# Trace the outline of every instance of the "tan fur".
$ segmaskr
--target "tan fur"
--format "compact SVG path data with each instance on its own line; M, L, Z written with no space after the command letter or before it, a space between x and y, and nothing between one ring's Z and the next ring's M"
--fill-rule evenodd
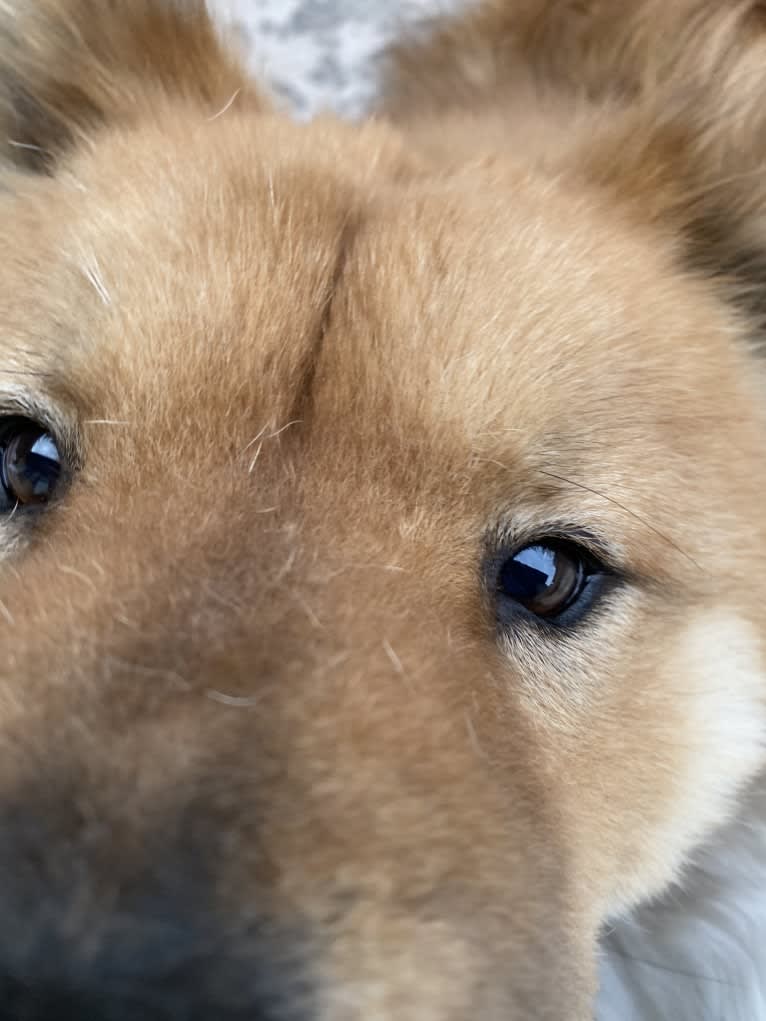
M26 927L27 942L0 937L0 966L37 982L40 947L59 947L53 982L106 982L102 957L116 915L136 926L174 890L207 948L187 984L213 1017L248 1017L248 975L264 967L280 988L265 1017L362 1021L585 1019L592 1015L598 934L608 918L668 888L693 851L737 812L738 797L765 765L766 447L757 286L763 253L763 29L760 5L709 2L602 4L495 2L398 56L390 122L293 124L270 111L218 45L204 16L167 3L43 0L13 18L1 56L6 134L35 150L8 148L0 235L0 405L54 430L71 468L60 500L40 515L15 514L2 524L0 741L0 863L12 887L0 900L6 933ZM612 550L625 582L569 635L497 630L482 562L555 529L592 531Z

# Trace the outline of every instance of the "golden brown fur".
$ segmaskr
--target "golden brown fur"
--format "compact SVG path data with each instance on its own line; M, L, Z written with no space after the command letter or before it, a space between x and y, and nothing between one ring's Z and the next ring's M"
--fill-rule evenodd
M764 241L763 9L756 3L586 3L487 2L479 12L398 54L388 118L356 126L325 119L301 127L272 112L219 46L200 7L156 1L39 0L8 15L0 61L6 153L0 246L0 406L42 423L55 435L69 471L59 497L43 512L12 512L2 524L0 738L0 986L39 1005L70 994L76 1016L114 1018L133 995L143 1017L433 1021L590 1018L595 993L598 936L607 921L668 888L696 850L737 815L740 797L765 767L766 413L758 348ZM596 537L622 579L589 616L560 633L526 622L498 624L487 564L550 534ZM145 949L158 914L184 951L174 970Z

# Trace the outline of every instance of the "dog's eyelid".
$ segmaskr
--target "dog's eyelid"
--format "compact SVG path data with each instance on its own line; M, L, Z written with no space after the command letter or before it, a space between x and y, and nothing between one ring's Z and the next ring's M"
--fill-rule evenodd
M596 532L586 527L558 521L542 522L538 525L525 524L521 529L511 521L500 525L490 537L491 545L497 549L521 548L544 539L569 543L580 547L609 572L625 577L630 577L633 573L611 543Z
M612 575L627 580L635 577L635 572L625 562L624 558L615 550L614 546L599 536L586 529L569 529L556 537L568 543L572 543L580 547L593 558L595 562L603 568L603 573Z

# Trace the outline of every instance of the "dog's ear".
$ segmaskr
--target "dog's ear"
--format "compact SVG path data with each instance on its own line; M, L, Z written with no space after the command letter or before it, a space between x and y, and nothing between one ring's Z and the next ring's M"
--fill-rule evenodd
M565 95L570 105L582 107L586 127L558 140L563 168L609 190L642 220L655 219L682 241L685 261L731 285L729 291L755 318L766 337L766 0L485 0L464 15L438 23L433 32L394 48L385 110L401 122L429 118L437 108L484 105L512 111L519 84L524 96L537 87L545 96Z
M749 0L684 0L679 4L653 1L641 4L630 41L621 51L632 54L631 78L637 87L620 112L603 118L603 125L568 159L582 168L588 179L605 187L634 208L638 217L657 222L681 239L681 252L687 264L721 280L735 302L751 316L761 338L766 338L766 3Z
M617 29L626 21L625 7L635 6L637 0L611 3L603 0L483 0L457 15L424 22L420 30L404 41L395 43L387 53L382 111L399 121L406 121L449 108L477 107L511 94L520 79L527 80L529 74L545 87L573 88L589 98L603 91L604 82L610 90L623 81L625 65L618 50ZM600 42L610 31L613 37L611 47L602 54Z
M105 123L123 121L149 113L170 96L196 103L211 116L236 97L237 103L264 104L234 57L225 50L213 27L202 0L6 0L0 7L0 158L35 169L49 169L61 154Z

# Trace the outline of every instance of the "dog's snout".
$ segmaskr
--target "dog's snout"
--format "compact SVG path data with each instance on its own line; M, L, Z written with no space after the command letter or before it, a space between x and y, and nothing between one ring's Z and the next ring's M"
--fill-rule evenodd
M237 950L225 944L193 947L194 936L169 924L153 923L149 925L135 924L132 935L115 932L101 934L98 944L88 948L88 935L67 942L60 933L39 930L35 935L23 924L9 935L18 945L8 953L0 983L0 1017L11 1021L126 1021L289 1021L307 1018L304 990L300 977L282 973L270 952L261 947L251 953L244 942ZM155 937L148 934L151 928L157 929Z
M0 1017L4 1021L251 1021L299 1021L310 1016L311 993L301 948L305 943L301 930L286 932L253 890L247 909L237 913L218 895L216 869L209 863L216 860L215 838L203 826L174 818L152 827L145 825L135 840L106 819L97 824L76 816L72 799L59 788L55 797L43 795L33 786L25 802L5 807L0 816Z
M33 981L22 981L13 977L0 981L0 995L3 1001L3 1016L18 1021L82 1021L170 1021L215 1018L221 1021L249 1018L258 1021L272 1016L254 1007L249 1013L225 1010L208 1001L187 1007L181 1005L177 996L165 988L127 994L101 987L95 981L92 987L74 991L67 985L41 985Z
M240 1007L228 1007L208 998L194 998L194 976L189 976L191 980L180 995L163 986L128 993L102 988L97 985L76 992L65 986L52 985L45 987L11 978L0 981L0 994L3 1003L2 1016L15 1021L125 1021L246 1021L274 1021L278 1018L299 1018L296 1014L275 1013L271 1006L255 1003Z

